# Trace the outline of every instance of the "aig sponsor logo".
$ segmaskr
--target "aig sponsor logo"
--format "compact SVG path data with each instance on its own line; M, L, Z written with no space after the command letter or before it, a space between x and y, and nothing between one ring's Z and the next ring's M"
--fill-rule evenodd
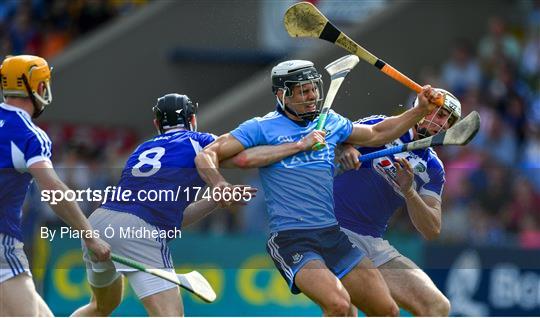
M333 152L334 148L328 142L328 146L321 149L317 151L305 151L286 158L281 161L281 163L284 167L289 168L304 166L324 162L330 163L333 159ZM294 142L296 139L291 136L280 136L277 138L280 143L287 143ZM299 135L298 140L303 137Z

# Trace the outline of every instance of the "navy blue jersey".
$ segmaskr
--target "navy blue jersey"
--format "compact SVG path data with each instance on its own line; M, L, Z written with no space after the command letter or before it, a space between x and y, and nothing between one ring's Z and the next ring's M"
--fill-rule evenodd
M341 226L361 235L368 235L374 237L381 237L386 230L390 218L396 209L405 205L405 201L397 183L395 179L396 171L393 165L395 158L406 158L414 169L414 180L413 186L421 196L432 196L440 201L445 177L443 165L432 148L421 150L416 150L379 158L364 163L358 171L354 170L348 171L336 177L334 183L335 214ZM409 131L391 143L381 147L361 147L357 148L361 153L365 154L410 142L413 138L413 131ZM386 116L372 116L358 121L362 124L373 125L383 120Z
M128 159L117 187L120 192L131 191L132 195L127 199L108 201L102 207L122 212L130 213L163 230L171 230L175 228L180 228L182 222L184 209L195 199L194 187L202 187L206 185L197 172L194 162L196 154L215 139L215 135L184 130L173 130L160 135L140 145Z
M27 168L33 164L42 161L50 161L52 144L47 134L32 122L30 115L21 109L2 103L0 107L0 182L1 186L0 191L0 232L16 238L22 242L21 225L22 206L29 186L32 181L32 177Z

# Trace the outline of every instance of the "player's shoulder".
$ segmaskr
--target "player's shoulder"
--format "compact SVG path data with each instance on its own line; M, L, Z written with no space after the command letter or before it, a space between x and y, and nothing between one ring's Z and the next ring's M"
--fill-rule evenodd
M10 128L5 130L8 131L15 132L19 137L31 140L36 140L41 143L50 145L51 141L46 132L42 129L32 122L30 115L21 109L2 103L0 105L0 110L3 114L2 118L0 122L1 127Z
M2 127L9 127L16 128L20 131L30 131L30 129L34 129L38 127L31 121L30 115L21 109L2 103L0 106L0 110L2 114Z
M426 149L427 158L428 168L442 170L444 173L444 164L440 158L439 158L437 153L434 149L430 147L431 148Z
M262 116L252 118L253 121L261 123L280 119L280 118L284 118L282 114L276 110L268 113Z
M215 135L210 133L193 131L187 130L178 130L180 131L167 132L154 137L140 144L134 152L135 153L148 149L156 147L170 148L171 149L181 147L182 145L189 144L197 143L204 146L214 141L218 137Z
M188 131L184 131L184 135L188 138L199 141L200 140L205 140L203 141L210 140L214 141L213 140L217 139L217 137L219 137L214 134L206 132Z
M252 130L255 129L272 129L276 125L281 125L282 120L285 118L279 111L273 111L268 113L263 116L254 117L243 122L238 128L243 130L248 129Z

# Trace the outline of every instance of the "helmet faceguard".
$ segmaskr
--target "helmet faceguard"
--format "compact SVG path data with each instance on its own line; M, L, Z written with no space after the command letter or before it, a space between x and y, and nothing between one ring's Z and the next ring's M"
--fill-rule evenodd
M437 133L444 129L444 127L448 122L450 128L457 123L461 118L461 104L457 98L452 94L444 89L436 88L436 92L437 91L443 94L443 99L444 101L442 106L438 107L434 110L435 114L430 114L430 119L424 118L417 126L417 133L420 139L432 136L430 132L434 126ZM434 116L438 116L442 109L446 110L450 114L442 125L433 121ZM415 108L418 104L418 98L416 98L414 104Z
M51 73L51 69L43 58L37 56L27 55L20 55L7 57L0 66L0 70L2 93L4 97L9 97L30 98L34 106L34 118L38 117L44 110L47 105L51 104L52 100L52 93L50 85Z
M160 133L164 133L167 129L182 128L197 132L197 124L196 115L198 107L198 103L192 103L187 95L173 94L168 94L158 98L156 105L152 108L155 118L158 123Z
M324 99L324 94L322 77L314 67L312 62L300 60L291 60L279 64L272 69L272 89L276 97L278 103L282 110L286 111L306 121L312 121L317 117L321 110ZM296 87L300 87L297 91L302 95L302 100L307 100L303 95L305 85L311 85L310 89L315 90L316 95L316 99L297 103L285 103L285 97L292 98ZM316 109L310 112L299 113L289 106L295 105L306 105L315 103ZM283 92L281 99L277 95L278 90Z

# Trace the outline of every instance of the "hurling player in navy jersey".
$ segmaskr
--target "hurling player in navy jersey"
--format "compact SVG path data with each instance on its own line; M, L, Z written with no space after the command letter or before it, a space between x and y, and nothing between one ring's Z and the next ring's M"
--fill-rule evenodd
M47 63L42 57L27 55L7 56L0 66L1 85L4 102L0 104L0 185L0 242L0 316L52 316L51 311L36 291L31 275L27 258L23 250L21 222L22 207L29 185L34 179L42 191L68 191L68 187L59 179L52 166L51 155L52 144L46 133L33 123L33 118L37 118L52 101L52 93L50 85L51 72ZM54 212L75 230L79 231L86 247L93 252L93 258L102 261L110 258L110 248L108 244L93 235L92 228L76 202L65 200L50 205Z
M450 302L437 288L428 276L410 259L402 255L386 240L382 238L391 216L399 209L405 208L417 230L427 239L436 238L441 231L441 197L445 180L445 171L442 163L432 148L411 151L383 157L364 163L360 169L359 154L365 154L434 135L453 126L461 118L461 103L450 93L441 89L436 89L445 95L443 106L434 110L420 123L399 138L381 147L354 147L346 144L337 158L343 168L350 170L334 178L335 215L340 225L353 244L363 251L383 275L393 297L400 306L417 316L448 316L450 309ZM383 120L386 116L372 116L356 122L371 126Z
M258 157L251 157L248 149L265 145L275 147L255 166L266 166L259 170L270 217L270 235L267 245L268 252L293 293L303 293L320 306L326 316L346 316L357 314L354 305L369 315L383 316L399 314L399 309L391 297L382 277L360 250L353 247L339 227L333 211L333 190L334 150L337 145L345 142L373 147L382 145L399 137L436 107L428 101L437 99L440 95L428 86L424 87L419 95L420 105L396 117L390 117L375 125L354 124L337 113L330 111L325 128L327 132L315 131L316 122L323 100L321 76L310 61L294 60L280 63L273 68L271 73L272 87L277 103L275 111L246 121L229 133L220 137L196 156L196 164L201 176L208 184L217 188L229 187L228 183L218 170L220 161L238 155L245 166L253 166ZM316 134L318 139L324 137L327 147L317 151L300 148L297 141L309 134Z

